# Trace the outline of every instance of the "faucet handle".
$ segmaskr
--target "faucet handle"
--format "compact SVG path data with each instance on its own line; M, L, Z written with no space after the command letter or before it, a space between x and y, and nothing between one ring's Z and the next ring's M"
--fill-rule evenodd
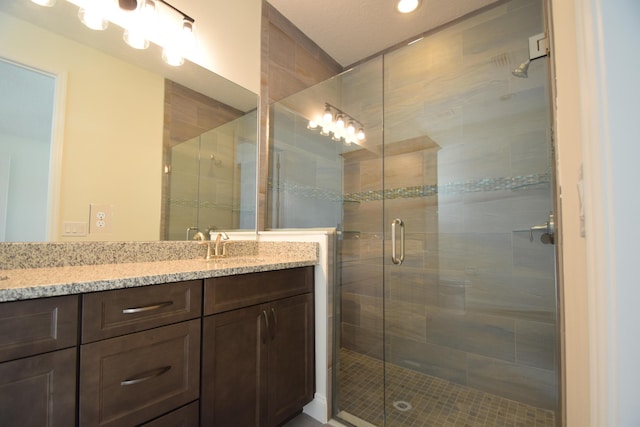
M229 240L229 237L226 232L222 231L219 231L217 235L215 241L215 245L214 252L215 256L223 256L224 254L224 245L222 245L222 253L220 249L221 241L224 240Z

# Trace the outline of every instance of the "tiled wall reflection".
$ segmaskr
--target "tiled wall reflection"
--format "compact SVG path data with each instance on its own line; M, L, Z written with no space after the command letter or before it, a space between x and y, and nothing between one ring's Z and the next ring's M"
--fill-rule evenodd
M206 132L195 138L172 147L171 152L171 170L169 184L168 215L169 240L182 240L186 238L187 227L197 227L203 232L210 228L227 230L236 229L255 229L255 189L256 153L255 132L256 113L250 113L242 117Z

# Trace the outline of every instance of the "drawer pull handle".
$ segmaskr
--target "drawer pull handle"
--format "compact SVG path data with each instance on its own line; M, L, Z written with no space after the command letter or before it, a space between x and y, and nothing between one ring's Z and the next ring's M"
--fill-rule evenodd
M163 375L171 369L171 366L165 366L160 368L140 374L141 376L137 378L134 378L121 381L121 386L125 386L137 384L151 379Z
M140 307L126 308L122 310L123 315L124 314L132 314L150 311L156 310L172 305L173 303L172 301L168 301L152 305Z

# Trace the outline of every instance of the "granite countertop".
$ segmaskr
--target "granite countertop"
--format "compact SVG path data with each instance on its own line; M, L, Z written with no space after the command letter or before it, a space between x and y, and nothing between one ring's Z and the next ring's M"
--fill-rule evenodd
M0 302L39 298L142 286L189 280L201 279L315 265L318 261L317 250L286 250L272 245L271 249L233 254L229 257L207 261L203 257L195 259L186 259L83 265L68 265L39 268L20 268L0 270Z

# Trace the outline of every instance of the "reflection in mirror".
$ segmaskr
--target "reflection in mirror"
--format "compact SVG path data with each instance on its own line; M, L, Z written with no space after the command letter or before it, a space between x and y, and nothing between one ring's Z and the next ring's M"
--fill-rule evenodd
M53 113L49 118L54 149L51 153L47 216L49 227L44 236L16 235L5 241L80 241L84 240L137 241L185 238L185 233L170 230L183 228L182 222L205 230L211 226L221 229L255 229L255 173L257 112L257 95L189 61L180 67L170 67L161 60L161 48L153 44L145 51L132 49L122 41L122 30L114 25L101 32L88 30L77 18L77 7L65 1L58 1L54 7L44 8L24 0L1 0L0 6L0 58L52 75L55 81ZM172 152L174 148L195 138L199 139L200 151L191 172L200 178L189 187L172 182ZM180 109L168 112L165 92L170 85L182 86L194 96L175 95L173 101L182 96ZM90 214L90 205L106 206L110 210L112 222L106 227L97 227ZM166 134L179 120L189 128L188 137ZM190 205L196 215L182 221L175 210L182 205ZM201 163L213 154L222 162L210 171ZM8 171L0 165L0 179L6 175L5 184L13 180L13 166ZM185 192L169 191L172 184ZM216 107L202 109L203 102ZM37 228L31 222L22 229ZM15 111L15 104L9 103L8 110ZM199 125L190 128L189 120Z
M191 239L196 232L201 231L205 234L214 230L239 230L253 229L255 225L256 211L255 185L256 181L256 133L257 111L245 113L218 102L171 81L166 81L165 92L164 172L166 177L163 193L163 216L164 238L168 240ZM187 114L191 110L197 110L197 114Z
M0 59L0 241L13 241L18 240L41 241L47 239L47 224L48 188L51 145L51 132L54 100L55 80L53 76Z

